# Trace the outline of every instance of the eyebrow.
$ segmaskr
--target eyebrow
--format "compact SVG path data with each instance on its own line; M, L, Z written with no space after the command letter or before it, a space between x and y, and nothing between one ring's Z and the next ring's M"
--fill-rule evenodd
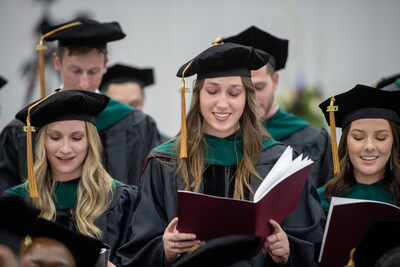
M83 131L79 130L77 131L75 131L70 134L81 134L82 132L82 134L86 133L82 130ZM48 129L47 131L49 132L62 133L62 132L52 129Z
M244 86L240 84L234 84L232 85L231 85L227 88L244 88ZM220 87L220 84L218 83L213 82L209 81L210 82L206 82L205 85L211 85L215 86Z
M379 130L373 132L375 133L388 133L391 131L387 130L383 129L385 130ZM359 129L353 129L351 132L355 131L363 133L367 132L366 131Z

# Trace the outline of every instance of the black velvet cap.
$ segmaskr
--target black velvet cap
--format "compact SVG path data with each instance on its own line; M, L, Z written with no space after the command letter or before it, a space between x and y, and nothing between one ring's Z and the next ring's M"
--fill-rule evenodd
M36 219L40 212L28 205L25 201L18 198L5 196L0 198L0 212L3 216L0 216L0 243L10 248L15 254L19 256L21 240L29 233L31 232Z
M2 77L0 75L0 90L7 82L7 80L6 80Z
M32 126L40 127L47 124L58 121L71 120L82 120L91 122L95 125L95 118L99 113L105 109L109 101L108 97L102 94L79 90L64 90L62 91L58 91L40 100L34 102L28 105L16 114L16 118L22 122L26 123L29 108L33 106L30 111L30 121Z
M74 45L91 46L99 48L105 48L107 42L119 40L127 36L123 32L118 22L113 22L101 23L94 20L81 18L77 18L77 19L61 24L53 26L45 27L42 30L43 35L66 25L76 22L81 22L81 24L76 26L69 27L55 32L44 38L47 41L51 41L58 40L60 46L69 46Z
M184 73L184 77L188 77L197 74L197 79L232 76L246 76L251 77L251 70L256 70L267 64L269 58L269 54L255 49L255 48L232 43L226 43L222 44L216 45L210 47L182 66L178 71L177 76L182 77L183 72L188 65L191 64Z
M205 266L210 267L222 267L227 266L235 262L251 258L260 246L261 244L261 237L248 235L230 235L232 236L221 237L208 241L205 245L201 246L189 254L181 256L171 267L201 267Z
M334 96L335 100L333 105L339 108L334 113L336 126L343 128L352 121L367 118L380 118L390 120L400 124L400 91L389 91L381 90L368 86L358 84L352 89L344 93ZM327 107L330 106L331 98L329 98L322 102L319 106L324 114L327 122L330 126L329 112L327 112Z
M100 90L103 91L107 89L110 84L116 83L131 82L135 82L139 84L143 88L154 83L154 78L153 69L151 68L140 69L135 67L121 64L116 64L106 70L108 71L103 75L102 81L99 87Z
M73 231L61 225L42 219L38 219L36 222L34 227L29 235L32 239L33 242L35 242L35 238L41 237L45 237L56 240L64 244L70 251L74 256L77 267L91 267L95 265L99 257L101 248L103 247L103 243L93 238L84 235L76 231Z
M269 63L277 70L284 68L287 60L288 54L288 45L289 41L285 39L281 39L270 34L254 26L252 26L247 29L236 35L222 39L221 42L228 43L235 43L248 46L251 46L255 48L260 49L267 53L271 55Z
M365 267L382 266L383 263L388 263L390 257L397 255L397 264L385 265L384 266L400 266L400 222L376 221L372 225L357 247L354 253L353 258L356 267L361 266Z

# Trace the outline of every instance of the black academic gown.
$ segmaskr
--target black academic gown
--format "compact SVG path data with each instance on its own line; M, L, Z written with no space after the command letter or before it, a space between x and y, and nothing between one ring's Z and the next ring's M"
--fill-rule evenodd
M124 256L119 254L116 250L131 239L130 230L132 227L132 222L133 212L137 196L137 187L120 184L113 190L113 200L107 209L100 217L95 220L95 224L102 232L103 236L101 241L107 244L111 247L109 259L112 262L117 266L122 266L120 262L124 262L130 259L123 259ZM72 230L76 231L74 224L74 208L70 209L64 210L56 210L56 222L65 226ZM0 197L21 197L6 192Z
M166 227L173 218L177 217L177 190L185 188L183 181L180 177L174 178L176 163L176 158L158 151L153 151L146 164L139 189L138 205L134 213L132 233L134 238L120 248L119 253L123 254L123 266L163 266L163 244L162 237ZM314 245L321 242L323 234L324 214L320 205L314 188L307 182L302 194L298 207L284 221L281 225L289 237L291 253L290 260L291 266L318 266L314 261ZM255 167L261 177L265 177L281 155L286 147L279 144L264 150L259 161ZM271 257L263 255L261 251L257 256L234 266L273 266ZM237 166L213 166L217 169L224 169L226 182ZM251 186L254 191L259 187L261 181L255 177L251 177ZM204 193L204 184L199 192ZM248 198L253 200L252 195ZM210 193L209 189L205 190Z
M103 145L105 148L105 165L108 172L113 178L124 183L138 186L142 169L145 161L151 150L161 142L161 136L160 136L155 122L149 115L137 110L133 110L129 115L113 125L99 132Z
M161 138L158 132L155 121L149 116L139 111L134 110L125 117L106 128L99 131L105 152L105 161L104 165L111 176L116 179L126 184L138 185L143 164L149 153L154 147L160 143ZM23 131L24 124L18 120L14 119L4 128L0 136L0 194L6 190L22 183L27 176L27 159L26 132ZM33 152L36 142L36 133L32 133ZM34 158L36 153L33 153Z
M14 119L2 130L0 137L0 194L6 190L22 183L27 176L27 147L26 132L22 129L25 125L21 121ZM33 147L33 151L35 151L36 136L37 132L32 132Z
M285 138L278 140L286 145L292 146L298 153L302 153L312 159L314 163L311 171L312 183L315 188L318 188L324 185L333 177L331 141L329 133L324 129L319 129L311 125L307 125L307 126Z

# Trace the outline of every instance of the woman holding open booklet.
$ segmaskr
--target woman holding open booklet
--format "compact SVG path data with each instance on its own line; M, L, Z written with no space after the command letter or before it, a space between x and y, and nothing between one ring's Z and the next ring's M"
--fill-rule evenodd
M400 91L385 91L362 85L358 85L347 92L335 96L321 103L320 107L324 113L327 121L333 129L337 126L343 128L338 150L333 148L332 152L339 151L333 156L334 160L335 177L323 187L317 190L324 210L328 210L330 201L333 196L380 201L395 205L399 204L400 192L400 159L399 155L400 147L399 141L400 135ZM330 135L335 137L333 130ZM336 144L336 139L331 144Z
M197 74L197 79L194 86L191 106L186 119L185 102L182 103L182 128L176 138L154 149L151 153L144 168L139 193L139 203L135 211L133 221L133 240L121 248L120 252L126 254L133 253L131 261L122 263L127 266L175 266L200 244L195 234L179 232L179 227L177 190L187 190L209 195L253 201L254 192L285 150L285 146L276 142L263 130L256 113L255 91L250 78L250 71L261 68L268 62L270 56L251 47L228 43L212 46L181 67L177 75L182 78L181 100L185 100L184 78ZM269 224L273 233L268 236L263 236L262 251L252 258L240 259L240 255L230 253L228 257L242 260L240 266L282 266L288 264L295 266L314 266L314 245L322 240L322 230L320 221L323 217L323 212L317 199L312 198L308 182L302 192L298 207L285 220L280 226L274 219L265 218L265 224ZM209 263L216 263L217 259L209 259ZM225 263L232 262L227 259Z
M356 85L353 89L325 100L320 106L331 128L332 144L336 144L335 126L342 128L342 133L338 148L332 147L335 176L324 186L318 189L318 192L323 209L328 212L327 221L320 257L321 266L344 266L348 261L348 266L354 266L353 254L359 259L359 248L350 252L359 244L363 236L374 221L398 221L400 217L398 211L400 192L400 163L399 159L400 117L400 91L388 91L362 85ZM383 246L379 242L373 241L376 248ZM370 260L368 263L373 266L374 262ZM368 253L373 255L378 250L374 249L374 253ZM369 266L362 263L360 266Z

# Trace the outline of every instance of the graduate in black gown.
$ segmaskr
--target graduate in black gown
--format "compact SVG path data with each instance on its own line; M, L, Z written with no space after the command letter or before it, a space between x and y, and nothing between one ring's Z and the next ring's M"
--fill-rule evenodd
M121 247L119 252L124 255L131 255L130 260L122 263L126 266L169 266L175 262L200 241L192 234L178 233L179 220L177 216L177 190L188 190L216 196L252 200L254 192L287 147L276 142L264 131L257 117L256 108L255 91L250 78L250 70L259 68L268 62L268 54L256 50L250 47L230 43L210 47L191 61L184 65L178 72L178 76L182 78L181 99L185 99L184 77L197 74L197 79L194 87L191 106L186 118L184 108L182 112L183 127L177 137L153 150L147 160L139 189L138 204L134 214L132 233L133 240ZM274 232L266 238L262 251L255 257L241 262L238 266L277 266L281 265L302 266L315 266L314 257L315 244L321 242L323 233L322 226L324 215L316 196L310 194L310 186L307 181L297 208L280 225L273 220L266 220Z
M63 83L60 89L65 90L76 89L97 92L103 76L106 72L109 59L107 55L107 43L124 38L125 34L117 22L102 23L86 19L78 19L55 26L42 29L44 41L58 41L57 52L53 54L54 67L60 72ZM155 121L149 116L136 109L115 100L111 99L105 110L98 116L96 126L105 149L104 160L104 165L112 177L126 184L138 185L141 171L145 160L152 148L159 144L160 138ZM11 187L22 183L27 176L26 169L26 134L23 130L23 124L17 120L13 120L4 128L0 137L0 193Z
M256 92L256 96L258 104L258 114L267 132L276 140L290 146L294 147L297 152L302 153L312 159L314 163L312 168L311 183L317 188L324 185L333 175L332 165L331 144L329 133L324 129L320 129L313 126L301 118L286 112L279 107L274 101L274 95L279 83L279 70L284 69L288 55L288 47L289 41L285 39L281 39L266 32L254 26L253 26L236 35L221 39L220 42L231 42L254 47L262 50L271 55L269 62L264 66L257 70L251 72L253 82Z
M111 247L110 260L115 265L120 266L121 257L117 252L118 247L125 243L129 237L128 232L131 226L132 218L137 192L136 187L123 184L113 179L106 171L101 162L102 149L100 139L95 126L95 118L107 105L110 98L101 94L79 90L56 91L56 92L27 106L15 115L19 120L27 122L28 144L32 127L38 127L35 164L33 169L31 151L28 150L28 167L29 179L25 183L7 190L2 197L17 197L25 200L41 211L39 217L56 222L83 234L100 240L107 244Z
M154 70L151 68L138 68L136 67L118 63L108 68L106 73L103 76L102 81L98 89L110 97L125 104L129 105L135 109L142 111L145 105L146 99L145 89L154 83ZM159 133L161 139L160 144L166 141L170 138L160 132Z

